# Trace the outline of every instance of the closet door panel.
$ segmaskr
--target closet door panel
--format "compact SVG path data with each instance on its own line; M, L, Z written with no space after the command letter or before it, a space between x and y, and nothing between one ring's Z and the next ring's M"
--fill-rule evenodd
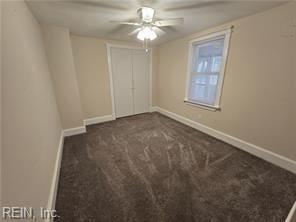
M134 113L137 114L148 112L149 112L149 78L150 70L149 72L150 66L150 57L149 53L151 52L146 53L145 50L133 50L132 52L133 76L133 86L134 96L133 94L134 102Z
M133 106L132 75L132 50L128 49L120 48L111 48L111 59L113 79L114 95L115 105L115 109L116 117L120 117L132 115L134 114Z

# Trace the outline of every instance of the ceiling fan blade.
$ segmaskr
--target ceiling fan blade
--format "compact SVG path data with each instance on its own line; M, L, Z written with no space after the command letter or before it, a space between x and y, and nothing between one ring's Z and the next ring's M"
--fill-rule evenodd
M109 10L127 11L128 10L128 6L117 5L111 2L110 3L106 2L101 2L93 0L85 0L81 1L77 0L72 0L74 1L64 1L68 4L77 4L83 6L96 7Z
M142 29L140 28L138 28L134 30L127 35L131 36L137 33Z
M168 26L180 25L184 23L184 19L182 18L176 18L172 19L168 19L162 20L158 20L153 23L154 25L159 27Z
M127 25L140 26L141 24L136 22L122 21L109 21L112 23L122 24Z
M165 34L166 32L158 27L154 26L153 25L152 30L154 30L158 36L161 36Z
M132 26L119 25L117 26L109 31L108 30L107 35L115 36L119 35L123 35L122 34L127 32L127 28ZM130 30L129 28L128 30Z
M218 1L215 0L211 1L202 1L197 3L187 2L189 3L185 2L183 5L182 3L177 6L172 7L170 8L166 8L165 11L176 11L189 10L202 8L207 7L215 6L224 5L228 3L227 1Z

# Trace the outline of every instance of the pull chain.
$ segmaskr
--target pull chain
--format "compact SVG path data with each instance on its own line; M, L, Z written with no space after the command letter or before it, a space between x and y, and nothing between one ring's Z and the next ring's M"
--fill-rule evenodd
M148 50L148 39L145 39L145 51L147 54Z
M148 43L149 39L145 38L143 42L143 48L144 48L146 53L148 53L149 49L148 48Z

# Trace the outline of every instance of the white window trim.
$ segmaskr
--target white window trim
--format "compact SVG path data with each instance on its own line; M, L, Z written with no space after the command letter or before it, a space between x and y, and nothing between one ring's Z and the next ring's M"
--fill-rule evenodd
M186 89L184 102L189 105L197 106L198 107L213 111L220 110L220 103L223 85L225 70L228 54L228 52L230 40L232 29L232 27L231 27L224 30L206 35L189 41L188 52L187 76L186 83ZM192 55L193 47L194 43L201 42L201 41L214 39L225 34L224 46L223 55L223 60L221 65L221 69L219 75L219 79L218 83L216 96L214 105L212 105L201 103L194 101L190 101L188 98L188 94L190 85L191 75Z

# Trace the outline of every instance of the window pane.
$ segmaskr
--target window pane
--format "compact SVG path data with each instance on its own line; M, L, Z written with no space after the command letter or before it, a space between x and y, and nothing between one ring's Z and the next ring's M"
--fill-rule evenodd
M215 103L220 71L223 58L224 42L224 36L214 40L206 41L193 45L192 56L192 61L191 74L189 94L188 98L190 101L203 103L211 105L214 105Z

